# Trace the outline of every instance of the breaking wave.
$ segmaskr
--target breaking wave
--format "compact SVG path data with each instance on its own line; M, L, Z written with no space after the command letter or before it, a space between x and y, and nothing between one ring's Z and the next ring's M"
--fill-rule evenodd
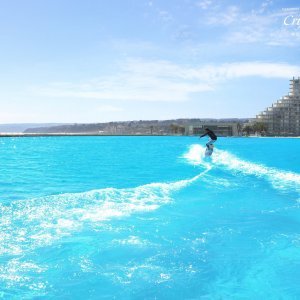
M41 246L50 245L56 240L87 227L97 226L107 220L129 216L135 213L152 211L169 202L172 201L171 194L189 185L197 180L208 172L209 168L206 170L194 177L189 179L168 183L156 183L148 184L134 188L122 189L112 188L108 188L80 193L72 193L55 195L20 201L14 201L9 204L0 204L0 211L1 215L0 226L0 255L7 254L17 255L22 253L27 250L31 250Z
M292 172L281 170L252 162L247 161L239 158L227 151L215 149L214 154L210 158L204 157L205 147L195 144L190 146L189 150L184 154L184 158L191 164L197 165L201 165L206 167L210 166L214 166L222 168L235 172L240 172L246 175L253 175L260 178L263 178L271 183L275 188L284 190L285 189L293 189L300 193L300 174Z

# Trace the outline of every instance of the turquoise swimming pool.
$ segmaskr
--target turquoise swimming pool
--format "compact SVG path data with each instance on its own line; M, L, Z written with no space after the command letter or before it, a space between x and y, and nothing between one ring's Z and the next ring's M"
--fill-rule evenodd
M300 140L284 138L219 138L212 158L204 158L204 140L193 137L30 137L24 138L0 138L0 297L6 299L221 299L300 299L300 196Z

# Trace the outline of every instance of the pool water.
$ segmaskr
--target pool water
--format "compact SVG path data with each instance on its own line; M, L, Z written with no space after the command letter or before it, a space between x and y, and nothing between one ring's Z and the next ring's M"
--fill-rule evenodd
M206 140L193 137L30 137L24 138L0 138L0 298L9 299L260 299L300 299L300 159L300 140L284 138L219 138L211 158L204 158Z

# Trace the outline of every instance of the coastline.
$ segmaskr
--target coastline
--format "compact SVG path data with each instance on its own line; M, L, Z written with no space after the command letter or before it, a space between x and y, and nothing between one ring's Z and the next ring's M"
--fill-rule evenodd
M160 134L162 135L156 134L133 134L135 135L129 134L121 134L123 135L117 134L107 134L87 133L0 133L0 138L3 137L40 137L63 136L112 136L186 136L184 135L174 135Z
M0 138L3 137L55 137L75 136L73 137L82 136L101 136L105 137L110 136L119 136L117 137L126 136L145 136L149 137L154 136L152 137L159 136L169 136L180 137L178 136L187 137L197 137L197 135L187 135L165 134L121 134L123 135L117 134L108 134L86 133L0 133ZM300 138L300 136L225 136L223 137L236 138L291 138L296 139Z

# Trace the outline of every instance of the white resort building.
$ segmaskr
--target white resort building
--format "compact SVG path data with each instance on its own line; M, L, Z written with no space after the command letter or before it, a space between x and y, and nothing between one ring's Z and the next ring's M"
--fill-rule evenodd
M256 116L256 122L263 123L265 126L267 135L294 136L300 136L300 77L290 80L290 90L288 95L284 96L278 100L265 110Z

